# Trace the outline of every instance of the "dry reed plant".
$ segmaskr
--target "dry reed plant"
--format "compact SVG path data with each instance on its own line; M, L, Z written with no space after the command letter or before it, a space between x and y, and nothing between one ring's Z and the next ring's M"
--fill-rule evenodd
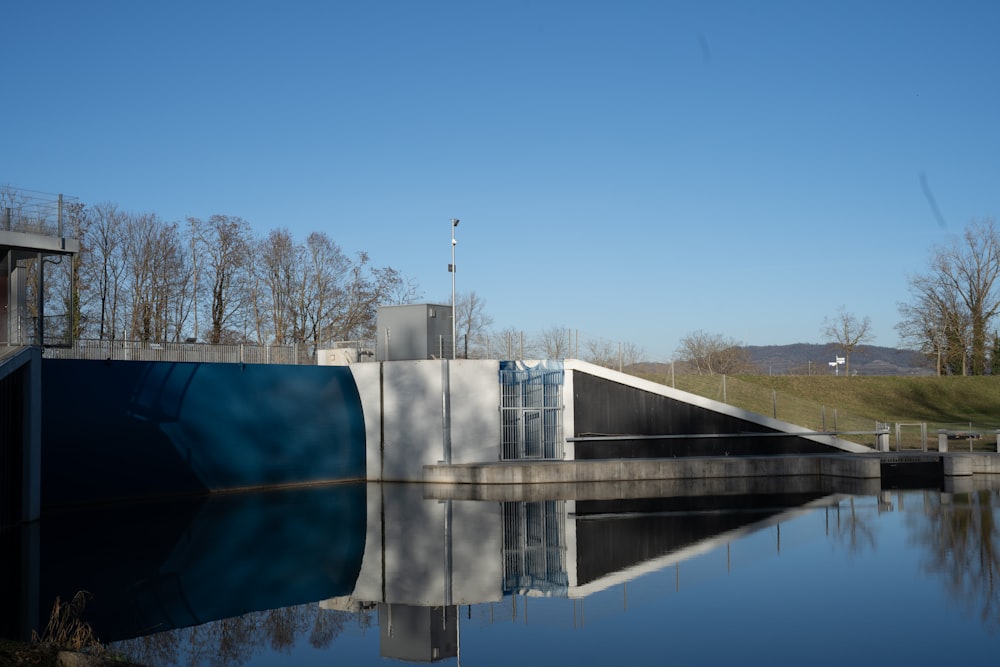
M56 597L47 625L41 636L32 631L32 643L46 644L73 651L95 653L101 653L105 650L94 634L90 624L80 619L90 595L87 591L78 591L69 603L63 603L60 598Z

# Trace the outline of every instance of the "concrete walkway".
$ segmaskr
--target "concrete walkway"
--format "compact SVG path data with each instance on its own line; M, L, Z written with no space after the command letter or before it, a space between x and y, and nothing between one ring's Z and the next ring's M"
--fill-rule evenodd
M424 466L423 482L456 485L476 485L575 484L595 482L639 482L653 480L705 480L731 478L820 476L859 479L881 479L883 465L900 466L940 462L944 477L958 477L987 474L1000 474L1000 454L990 453L890 452L883 453L874 452L867 454L826 454L771 456L592 460L568 461L509 461L473 464L441 464Z

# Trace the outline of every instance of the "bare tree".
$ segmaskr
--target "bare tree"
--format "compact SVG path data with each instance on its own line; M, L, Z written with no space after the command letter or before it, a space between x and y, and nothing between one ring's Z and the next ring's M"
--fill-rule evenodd
M232 328L234 324L240 324L246 315L245 309L248 301L248 293L251 238L249 226L242 218L224 215L213 215L206 222L190 217L189 222L195 235L198 252L204 259L204 273L209 291L207 306L210 318L209 343L229 342L233 335Z
M613 368L617 366L617 356L615 346L613 342L609 340L600 338L587 338L584 346L585 350L585 360L594 364L609 368Z
M841 305L835 317L825 319L821 333L826 337L827 341L843 353L845 360L845 375L850 376L850 356L858 347L873 340L870 318L866 316L860 319L851 313L847 312L845 307Z
M81 241L80 253L68 257L65 261L66 266L65 277L69 284L64 287L64 298L63 309L67 316L67 343L79 340L84 333L87 322L86 302L90 286L87 275L83 271L89 252L87 241L87 229L89 225L89 217L85 208L81 203L73 202L65 206L65 224L70 236Z
M457 296L455 305L456 329L460 338L463 342L464 348L463 358L469 358L469 347L470 341L475 343L493 322L493 318L486 313L486 301L473 291Z
M312 344L315 349L320 343L333 337L334 322L345 299L343 281L350 269L349 261L340 248L325 233L313 232L306 239L303 256L305 260L303 276L303 287L299 301L300 321L303 326L301 342Z
M947 374L967 374L971 333L971 323L961 297L953 287L923 276L910 279L911 301L898 304L898 309L901 319L895 326L901 341L923 353L935 362L938 375Z
M542 331L538 338L538 345L544 351L543 356L548 359L564 359L572 356L572 332L568 327L560 326L553 326Z
M616 343L605 339L597 338L588 338L585 344L586 355L585 360L600 366L622 370L641 361L643 356L643 351L633 343L625 342Z
M959 349L967 350L969 371L976 376L988 372L989 332L991 322L1000 310L1000 289L996 286L1000 275L1000 232L993 217L970 221L960 238L954 239L950 245L937 247L933 250L929 272L909 279L914 299L903 312L906 332L914 336L922 335L932 337L920 343L920 349L934 348L942 354L947 350L947 356L953 365ZM932 306L937 326L922 326L917 309L928 304Z
M255 322L258 329L263 329L269 321L271 328L271 338L275 344L280 345L294 340L295 305L294 300L297 284L301 282L299 275L302 263L302 248L296 245L289 231L285 228L271 231L259 247L259 269L262 274L263 289L257 306L258 314Z
M86 325L91 335L104 340L115 340L121 337L156 341L179 340L192 306L190 289L189 258L184 250L184 240L177 223L166 223L153 213L127 213L112 203L102 203L80 212L81 251L73 280L76 304L81 321L80 330Z
M487 352L489 356L495 355L499 358L511 360L516 359L530 359L538 356L537 347L535 341L521 330L514 327L508 327L504 329L490 331L486 335Z
M118 332L118 324L123 297L126 265L124 256L128 215L112 203L101 203L91 208L85 242L88 249L87 261L81 269L96 292L94 304L98 338L114 340Z
M407 284L399 272L389 267L372 267L367 253L359 252L344 277L346 281L341 290L341 297L331 328L331 338L337 340L354 340L369 339L375 337L377 309L379 305L403 302L398 299L406 299Z
M696 374L725 374L729 375L755 371L748 352L743 344L735 339L718 334L712 334L699 330L690 333L682 338L675 354L678 361L689 366Z
M172 326L171 309L173 300L176 296L178 282L183 279L183 274L178 272L178 266L182 266L184 259L181 241L176 223L165 224L154 214L128 214L123 242L124 277L124 305L127 310L121 322L124 338L148 341L162 341L167 339L168 331L176 331L178 327Z

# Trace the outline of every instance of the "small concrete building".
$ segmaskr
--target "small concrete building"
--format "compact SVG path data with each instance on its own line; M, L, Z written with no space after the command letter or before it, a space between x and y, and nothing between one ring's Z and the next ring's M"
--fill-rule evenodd
M453 357L452 309L451 305L429 304L409 304L378 307L377 314L376 361L387 361L441 359L449 359Z

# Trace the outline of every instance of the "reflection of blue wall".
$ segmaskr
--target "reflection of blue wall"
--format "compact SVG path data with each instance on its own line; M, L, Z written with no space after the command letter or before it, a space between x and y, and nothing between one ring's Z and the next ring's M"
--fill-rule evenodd
M71 503L270 485L365 478L365 432L359 393L347 367L54 360L43 360L42 503L47 506Z
M90 593L84 616L104 642L194 625L251 612L296 605L352 593L361 566L367 521L366 491L364 484L337 484L328 486L189 498L160 503L133 503L48 513L41 521L39 615L35 627L43 627L56 595L66 602L80 589Z

